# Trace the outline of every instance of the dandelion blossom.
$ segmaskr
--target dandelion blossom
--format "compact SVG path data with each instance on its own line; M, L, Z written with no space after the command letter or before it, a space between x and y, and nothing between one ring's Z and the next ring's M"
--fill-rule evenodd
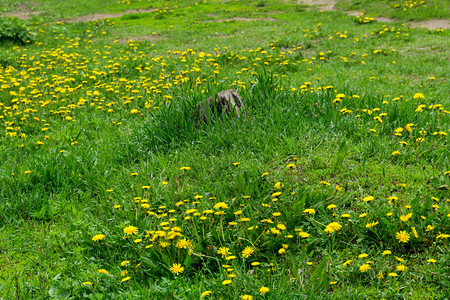
M407 271L407 267L401 264L400 263L397 267L396 265L396 269L399 271L400 271L404 272Z
M399 242L403 243L407 243L408 242L410 238L410 234L408 232L404 231L401 231L396 233L396 237L399 241Z
M228 207L228 205L224 202L220 202L218 203L213 207L216 209L227 209Z
M264 286L260 288L260 294L263 295L269 292L271 290L267 287Z
M256 250L252 247L248 246L242 251L242 256L246 258L252 255L255 251Z
M211 295L212 292L210 291L206 291L202 293L200 297L200 298L204 298L203 297Z
M439 233L436 237L436 239L444 239L444 238L446 239L450 237L450 235L448 234L443 233L439 232Z
M406 222L411 218L413 214L411 213L410 213L406 215L402 215L401 214L400 219L402 222Z
M332 233L333 233L341 229L343 227L337 222L333 222L328 225L327 225L325 230L324 231L331 234Z
M363 201L368 202L374 200L374 197L372 196L368 196L364 198L363 197Z
M364 226L367 228L371 228L377 225L378 224L380 223L378 222L371 222L373 223L369 223Z
M92 241L97 242L102 240L106 237L105 236L104 234L99 234L95 235L93 238L92 236Z
M299 236L303 238L306 238L310 236L311 235L305 232L302 231L298 233Z
M184 271L184 267L181 266L181 264L175 263L170 267L170 269L174 274L178 275Z
M131 279L131 277L126 277L122 279L121 282L125 282Z
M364 264L362 265L361 265L359 269L360 269L361 272L365 272L369 270L370 268L371 270L371 266L368 264Z
M225 247L220 247L217 252L217 253L222 255L222 257L226 257L230 254L232 253L229 252L229 248Z
M232 280L224 280L222 283L222 285L228 285L233 282L232 281Z
M123 230L126 235L127 233L127 236L129 236L133 234L136 234L138 230L138 228L134 226L128 226L123 229Z

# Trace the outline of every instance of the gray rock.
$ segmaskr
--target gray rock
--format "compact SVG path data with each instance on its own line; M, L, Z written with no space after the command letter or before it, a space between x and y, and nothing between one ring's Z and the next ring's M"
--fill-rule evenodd
M238 117L245 113L245 108L243 100L235 89L228 89L218 93L213 97L211 97L201 102L196 105L196 113L198 118L201 122L208 123L208 120L213 116L218 116L224 114L228 116L234 114L238 116Z

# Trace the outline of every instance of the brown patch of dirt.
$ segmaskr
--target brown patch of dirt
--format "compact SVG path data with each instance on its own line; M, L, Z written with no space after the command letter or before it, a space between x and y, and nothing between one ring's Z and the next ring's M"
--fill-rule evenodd
M27 20L31 18L36 15L40 14L42 12L34 9L38 7L39 7L41 3L26 3L28 4L23 4L16 6L15 6L13 11L0 13L0 16L13 17L15 17L23 20Z
M432 20L402 22L405 23L410 24L411 27L415 27L426 28L431 30L442 29L450 29L450 21L446 19L438 20ZM317 7L319 9L325 11L337 11L334 7L336 0L297 0L297 4L304 4ZM379 22L400 22L402 21L390 18L382 17L374 17L375 20ZM354 16L360 15L360 12L352 12L343 12L347 14L347 15Z
M413 27L427 28L431 30L442 29L449 29L450 27L450 21L446 19L442 19L444 20L428 20L412 22L407 22L412 25L410 26Z
M123 12L117 13L104 14L100 13L89 15L85 15L81 16L71 19L59 19L58 21L65 23L71 23L84 22L95 21L99 20L116 18L121 17L127 14L140 13L147 13L156 11L156 9L143 9L139 10L131 9L133 10L128 10Z
M334 11L335 0L297 0L297 4L304 4L312 6L317 6L320 10L327 11Z

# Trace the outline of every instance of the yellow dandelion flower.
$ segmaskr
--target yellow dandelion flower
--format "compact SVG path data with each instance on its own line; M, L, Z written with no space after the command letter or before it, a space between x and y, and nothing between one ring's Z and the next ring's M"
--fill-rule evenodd
M181 266L181 264L175 263L170 267L170 269L174 274L178 275L184 271L184 267Z
M332 233L333 233L341 229L343 227L337 222L333 222L326 226L326 227L324 231L331 234Z
M410 234L408 232L404 231L401 231L396 233L396 237L399 241L399 242L403 243L407 243L408 242L410 238Z
M217 252L217 253L222 255L222 257L226 257L232 253L229 252L229 248L225 247L220 247Z
M311 235L305 232L302 231L298 233L299 236L303 238L306 238L310 236Z
M269 292L271 290L267 287L263 286L264 287L261 287L259 291L261 295L263 295Z
M228 285L233 282L232 281L232 280L224 280L222 283L222 285Z
M214 209L224 209L228 208L228 205L224 202L221 202L217 203L214 207Z
M304 212L302 213L315 214L316 211L313 209L306 209L302 211Z
M415 238L419 238L419 236L415 227L411 227L411 229Z
M369 270L370 268L371 270L371 266L368 264L364 264L362 265L361 265L359 269L360 269L361 272L365 272Z
M436 239L446 239L450 237L450 235L448 234L443 233L439 232L439 233L436 237Z
M121 282L125 282L131 279L131 277L126 277L122 279Z
M402 222L406 222L411 218L413 214L411 213L410 213L406 215L402 215L401 214L400 219Z
M404 272L407 271L407 267L401 264L397 266L396 265L396 269L399 271L400 271Z
M200 297L201 298L206 297L204 296L208 296L212 294L212 292L208 290L208 291L203 292Z
M136 234L138 232L138 228L134 226L128 226L123 229L123 230L126 235L129 236L133 234Z
M98 234L92 237L92 241L97 242L102 240L106 237L105 236L104 234Z
M377 225L378 224L380 223L378 221L376 222L369 223L364 226L367 228L371 228Z
M246 246L242 252L242 256L246 258L252 255L255 251L254 247L248 246L247 247Z

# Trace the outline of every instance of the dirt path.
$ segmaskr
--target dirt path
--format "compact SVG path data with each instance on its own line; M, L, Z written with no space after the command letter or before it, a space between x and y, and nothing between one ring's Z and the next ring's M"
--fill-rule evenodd
M440 28L445 29L450 29L450 21L445 19L431 19L433 20L415 21L409 21L404 23L410 24L411 27L428 28L426 29L435 30ZM304 4L317 7L319 9L325 11L336 11L335 7L336 1L334 0L297 0L297 4ZM375 17L373 18L379 22L394 22L398 20L383 17ZM358 12L344 12L350 15L355 16L361 14Z

